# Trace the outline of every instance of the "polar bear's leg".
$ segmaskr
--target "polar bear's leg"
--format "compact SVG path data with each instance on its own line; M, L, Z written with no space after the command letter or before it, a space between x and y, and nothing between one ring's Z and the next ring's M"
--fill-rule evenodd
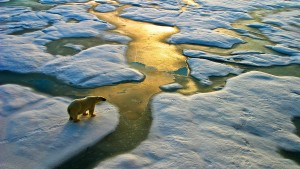
M80 119L78 119L78 115L77 114L72 117L73 118L73 122L75 122L75 123L80 121ZM75 117L74 118L74 116L75 116Z
M86 116L89 114L87 112L83 112L83 115Z
M95 117L96 115L94 113L94 108L96 107L93 107L89 109L89 114L90 112L91 117Z
M75 122L79 122L80 120L78 118L78 114L80 113L79 110L73 110L71 114L70 115L70 119L74 120L72 121Z

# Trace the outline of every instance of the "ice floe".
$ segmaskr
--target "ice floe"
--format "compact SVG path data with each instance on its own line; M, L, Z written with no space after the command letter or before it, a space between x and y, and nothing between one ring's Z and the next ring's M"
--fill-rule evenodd
M184 87L178 83L170 83L172 84L168 84L161 86L160 85L160 89L164 90L165 91L175 91Z
M277 52L291 56L296 55L300 55L300 51L298 50L289 48L283 45L278 44L274 46L268 45L266 45L266 47L271 49Z
M210 76L225 76L229 74L237 74L235 75L242 73L243 70L239 68L237 68L227 65L220 63L218 63L204 59L192 58L191 58L187 60L187 62L191 70L191 76L195 77L196 79L200 80L200 82L207 85L211 85L212 83L209 79Z
M256 26L258 28L272 41L277 43L282 44L288 47L298 48L299 49L300 44L299 35L300 31L299 30L299 10L295 9L287 11L285 11L267 15L267 16L263 17L263 24L261 23L257 23Z
M42 3L49 4L56 4L71 3L77 3L84 2L88 2L88 0L38 0Z
M44 52L45 48L45 47L37 45L36 45L32 42L32 38L8 35L0 35L0 42L1 40L0 47L0 69L1 71L5 70L10 71L22 73L29 73L38 72L38 69L43 65L49 61L55 59L56 57L50 54Z
M109 4L100 4L102 5L98 5L94 10L100 12L109 12L113 11L117 9L115 5Z
M261 67L280 65L287 65L295 63L296 64L300 64L300 55L290 56L281 56L273 54L263 54L255 52L255 53L251 52L241 51L228 56L222 56L220 55L207 53L202 51L192 50L185 50L184 55L194 57L201 58L215 61L224 62L235 63L253 66L263 66Z
M116 129L119 118L118 109L107 101L96 106L96 118L87 117L81 118L81 122L75 123L68 120L67 107L71 100L66 98L58 97L46 96L35 92L30 88L10 84L0 86L0 121L1 125L0 134L0 168L52 168L73 155L89 147Z
M72 84L73 86L89 88L90 87L95 87L105 85L109 85L122 82L135 81L140 81L144 79L144 75L129 67L126 62L125 55L127 48L125 45L102 45L87 49L71 57L58 57L44 52L46 47L34 44L31 38L27 37L14 36L10 35L4 35L0 37L1 41L0 48L1 51L0 56L1 61L0 64L0 70L5 71L3 70L22 73L41 73L53 76Z
M83 51L71 57L67 57L59 58L49 62L39 69L42 73L56 77L75 86L84 87L94 87L107 85L111 85L117 83L131 81L140 81L144 79L144 75L133 69L129 67L126 63L125 55L127 47L123 45L102 45L93 47Z
M212 31L204 30L205 29L201 30L186 32L182 32L178 34L172 35L168 40L169 43L180 44L194 44L201 45L218 47L223 48L231 48L234 44L243 43L245 42L242 39L227 35L223 34L220 34Z
M300 138L294 133L295 128L290 119L295 116L300 116L300 97L299 93L300 79L293 77L278 77L259 72L249 72L236 77L229 80L225 88L217 92L198 94L187 96L171 93L164 93L156 95L153 100L151 105L153 114L153 121L148 138L132 151L112 158L100 163L97 169L104 168L221 168L287 168L300 168L294 161L284 158L278 153L279 149L286 149L296 151L300 151Z

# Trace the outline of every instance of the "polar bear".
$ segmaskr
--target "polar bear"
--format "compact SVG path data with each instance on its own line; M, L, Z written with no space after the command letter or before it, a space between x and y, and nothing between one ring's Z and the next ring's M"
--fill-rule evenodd
M91 117L93 117L95 116L94 112L95 104L96 104L102 101L106 101L107 100L103 97L99 96L87 96L87 97L80 99L75 99L75 100L71 102L67 109L68 113L70 117L69 120L73 120L75 122L79 122L78 115L82 114L84 115L88 115L88 113L85 111L89 110L89 115L90 113Z

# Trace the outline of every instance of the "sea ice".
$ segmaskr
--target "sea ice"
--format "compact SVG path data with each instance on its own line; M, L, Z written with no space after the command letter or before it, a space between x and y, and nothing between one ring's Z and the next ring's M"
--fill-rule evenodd
M195 57L200 58L217 61L232 63L245 64L243 65L258 66L266 67L268 66L283 65L287 65L295 63L296 64L300 64L300 55L290 56L291 57L285 56L281 56L273 54L262 54L258 52L252 53L254 52L243 52L233 53L233 55L225 56L223 56L215 54L206 53L202 51L198 51L198 55L196 50L187 50L183 53L187 56Z
M291 47L300 49L300 45L299 32L300 34L299 28L300 24L299 23L299 10L295 9L294 10L286 11L281 12L267 15L268 16L263 17L263 22L268 26L263 26L258 28L272 41L281 44L285 45L287 47Z
M144 75L133 69L132 69L126 64L125 55L128 46L122 45L102 45L93 47L83 51L71 57L65 57L59 58L49 62L39 69L42 73L56 77L75 86L82 87L94 87L107 85L111 85L117 83L129 81L140 81L144 79Z
M180 94L170 93L164 93L156 95L151 103L153 120L148 138L132 151L112 158L100 163L97 169L103 168L212 168L287 168L300 168L294 161L284 158L278 153L279 149L286 149L300 152L300 139L295 133L295 127L290 120L294 116L300 116L300 97L299 92L300 79L295 77L278 77L259 72L250 72L238 76L229 80L225 88L217 92L197 94L189 96L184 96Z
M192 31L186 32L182 32L178 34L172 35L168 40L169 43L180 44L194 44L201 45L218 47L223 48L231 48L234 44L243 43L245 42L242 39L227 35L215 32L208 30L203 30Z
M0 147L1 151L0 156L0 168L6 169L13 168L26 168L30 169L37 168L52 168L67 159L92 145L116 129L119 120L118 109L106 101L101 104L96 106L96 118L83 117L79 123L74 123L68 120L67 107L71 100L66 98L46 96L35 92L30 88L9 84L0 86L0 127Z
M227 65L220 63L215 62L204 59L192 58L191 58L187 60L187 62L191 70L191 76L195 77L196 79L200 80L200 82L207 85L211 85L212 83L209 79L210 76L225 76L231 73L232 74L238 74L242 73L243 70L239 68L237 68Z
M287 55L292 56L296 55L300 55L300 51L298 50L289 48L283 45L278 44L274 46L268 45L266 45L266 47L271 49L277 52Z
M43 46L36 45L32 42L32 38L26 37L7 35L0 35L0 42L1 40L0 47L0 70L2 71L6 70L16 72L23 73L27 73L38 72L38 70L41 66L47 62L56 58L52 55L44 52L44 50Z
M175 90L180 89L184 87L178 83L170 83L172 84L168 84L160 86L160 90L161 89L165 91L177 91Z
M113 11L117 9L115 6L116 5L108 4L100 4L102 5L98 5L94 10L100 12L109 12Z
M86 2L89 0L38 0L42 3L49 4L56 4L71 3L77 3L82 2Z

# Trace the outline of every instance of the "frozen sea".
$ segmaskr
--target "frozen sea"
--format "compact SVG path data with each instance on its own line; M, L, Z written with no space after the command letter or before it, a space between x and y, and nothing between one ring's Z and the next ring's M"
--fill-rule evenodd
M212 0L152 0L148 1L130 0L0 0L0 168L140 168L300 168L300 19L300 0L268 0L264 1L252 0L246 1ZM104 96L108 100L96 106L96 118L82 117L80 123L74 123L68 120L67 107L73 99L85 97L90 95Z

